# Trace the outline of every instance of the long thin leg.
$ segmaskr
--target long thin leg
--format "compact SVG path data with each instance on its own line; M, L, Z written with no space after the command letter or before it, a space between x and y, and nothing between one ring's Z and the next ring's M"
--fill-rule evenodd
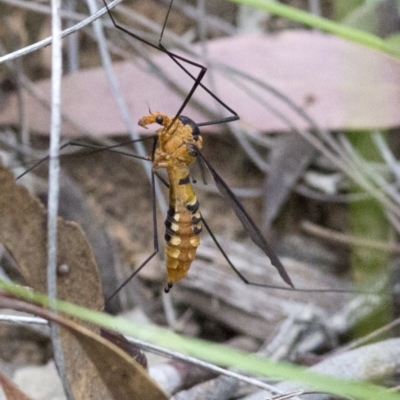
M232 269L244 283L249 285L267 288L274 289L289 291L294 291L310 293L347 293L370 294L377 294L366 291L355 290L337 289L306 289L286 287L280 286L276 286L249 281L234 265L231 261L226 253L220 244L209 226L203 217L201 217L202 222L217 247L229 265Z
M166 26L172 6L174 0L171 0L168 9L163 25L160 35L158 43L158 47L163 51L188 75L195 81L193 86L191 90L185 99L181 107L177 112L177 116L179 116L189 101L195 91L199 85L213 98L226 109L233 114L232 116L217 120L204 123L199 123L198 126L212 125L217 124L235 121L239 119L238 114L225 103L221 100L212 92L205 86L201 82L204 76L208 69L202 65L177 55L167 50L162 44L162 40ZM192 75L183 65L179 63L178 59L200 68L200 72L197 78Z
M169 15L172 8L172 5L174 0L171 0L169 4L166 16L164 20L161 32L159 37L158 44L160 47L164 33L168 19L169 19Z
M113 150L117 147L119 147L136 142L143 141L156 138L156 136L151 136L147 137L134 140L131 140L127 142L110 146L101 146L83 143L75 140L71 140L59 147L60 151L65 148L69 146L73 146L89 148L94 150L88 154L93 154L102 151L107 151L142 160L149 161L146 157L142 157L131 153L118 150ZM21 178L28 173L40 165L44 162L49 160L50 156L46 156L40 160L35 163L30 167L18 176L17 175L16 180Z
M133 272L114 292L105 302L106 305L132 280L155 256L159 251L158 233L157 224L156 204L155 185L155 174L156 173L152 172L152 177L151 181L152 187L152 197L153 223L153 234L154 232L153 240L154 250L152 254L135 270Z
M108 11L111 20L115 28L148 45L166 54L190 77L194 80L194 84L185 99L175 116L173 120L179 117L191 98L198 86L202 87L205 91L228 111L233 114L232 116L212 121L197 124L200 126L212 125L235 121L239 119L239 117L237 113L213 93L204 85L200 83L208 69L200 64L192 61L169 51L161 43L164 31L173 0L170 3L160 36L158 46L144 39L117 23L107 5L106 0L102 0ZM196 77L187 70L179 61L179 60L200 69L199 73Z
M177 116L179 116L188 103L194 92L199 85L203 89L213 98L233 115L229 117L227 117L212 121L200 123L197 123L198 126L203 126L214 125L224 123L232 122L240 119L239 115L230 107L220 99L209 89L204 85L200 83L208 69L200 64L199 64L179 56L169 51L160 43L160 49L170 57L185 73L195 81L189 93L185 99L182 105L178 111ZM201 69L200 74L196 77L187 70L178 60L178 59L184 62L186 62L197 67Z
M122 143L109 146L102 146L82 143L78 141L70 141L69 144L75 146L79 147L90 148L94 150L87 154L94 154L99 152L106 151L115 153L133 158L147 161L151 161L147 157L143 157L132 153L119 150L114 150L115 148L125 146L137 142L141 142L152 139L156 139L157 138L156 134L148 137L144 138L137 139Z

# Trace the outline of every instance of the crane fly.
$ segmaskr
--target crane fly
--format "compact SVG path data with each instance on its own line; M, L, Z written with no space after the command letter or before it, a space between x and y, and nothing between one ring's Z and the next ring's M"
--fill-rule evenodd
M157 45L146 40L122 26L115 20L105 0L102 1L115 28L151 47L165 54L194 81L192 86L175 116L171 117L161 112L150 112L139 120L139 125L146 128L153 123L160 126L153 137L133 140L128 143L154 138L152 154L148 158L112 149L121 145L107 147L90 145L74 140L64 144L61 148L71 145L115 152L135 158L154 162L151 176L152 186L152 195L154 242L154 251L106 301L110 301L159 251L157 228L155 194L155 175L169 188L169 208L165 222L167 284L165 288L167 293L175 283L186 277L200 243L200 235L203 225L229 265L244 283L262 287L292 290L294 286L286 270L265 239L256 225L232 191L201 151L203 140L200 130L202 126L222 124L239 120L239 115L201 82L208 69L200 64L169 51L162 44L162 38L172 5L173 0L169 4L168 10ZM233 210L254 243L264 252L283 280L288 286L279 287L250 281L235 267L221 246L201 214L197 198L190 180L190 168L196 160L205 165L213 178L218 189ZM213 99L227 110L232 115L222 118L198 123L181 114L199 86L206 91ZM348 290L334 289L298 289L307 292L349 292ZM200 69L197 77L187 70L184 63ZM168 183L158 175L157 169L165 169L168 176ZM47 159L46 157L24 172L20 177Z
M202 149L202 139L198 127L187 118L179 117L173 121L164 114L158 112L142 117L139 121L139 125L145 127L156 122L163 127L157 131L158 145L153 156L153 170L165 168L168 174L169 188L169 208L165 222L166 231L164 236L166 241L166 253L167 285L165 290L169 291L173 284L186 277L189 268L196 255L196 250L200 243L199 235L202 229L201 224L201 215L199 209L199 204L190 181L189 168L195 161L197 154L195 149Z
M172 285L185 277L196 254L196 250L200 243L199 235L202 230L201 224L204 220L199 210L199 204L191 183L189 167L193 164L199 155L210 171L219 189L232 206L235 212L245 227L250 227L249 231L253 240L267 255L285 282L293 287L292 283L283 266L263 238L257 227L223 180L216 172L201 152L202 144L202 138L198 125L188 117L182 116L172 119L159 111L143 117L139 121L139 125L146 127L151 124L156 123L162 126L157 132L158 145L153 156L153 170L165 168L168 174L169 186L169 208L165 222L167 284L165 291L168 292ZM235 267L234 269L240 277L244 278Z
M206 165L213 177L220 191L233 208L243 225L249 232L252 239L264 252L270 259L272 264L277 268L280 275L287 284L294 287L282 264L266 242L259 230L227 185L201 153L202 139L199 127L209 125L213 125L235 121L239 119L239 115L201 82L208 70L205 66L178 55L166 49L162 43L162 38L172 6L173 0L170 1L157 46L122 26L115 20L107 5L106 0L102 0L115 28L147 45L164 53L176 63L194 82L189 92L174 117L170 117L160 112L152 113L139 119L139 125L146 127L156 122L161 127L156 133L153 153L151 157L153 164L152 184L153 192L153 200L154 252L128 279L121 287L117 289L116 293L153 258L158 251L157 226L155 219L155 208L154 171L161 168L166 168L169 182L169 208L165 222L167 285L164 291L169 292L172 285L185 277L196 254L196 250L200 243L199 235L204 225L228 262L241 279L246 283L250 283L232 264L219 244L201 215L198 201L190 181L190 175L189 168L195 161L197 157ZM201 123L197 123L181 114L196 90L199 86L228 111L231 116ZM197 77L190 73L183 63L190 65L199 69Z

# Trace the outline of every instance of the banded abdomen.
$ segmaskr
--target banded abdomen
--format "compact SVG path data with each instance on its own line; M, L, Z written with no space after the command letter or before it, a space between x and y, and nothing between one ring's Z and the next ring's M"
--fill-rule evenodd
M166 229L165 237L166 243L166 261L168 289L174 283L186 277L188 271L196 255L196 250L200 243L201 221L201 215L199 209L199 204L190 182L189 173L188 169L182 169L178 171L175 169L168 171L170 183L170 206L165 223Z

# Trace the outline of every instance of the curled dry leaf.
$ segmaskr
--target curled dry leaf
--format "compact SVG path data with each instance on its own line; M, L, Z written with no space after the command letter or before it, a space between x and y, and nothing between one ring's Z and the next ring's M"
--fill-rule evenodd
M310 115L320 127L332 130L386 128L400 125L400 115L398 108L400 97L400 62L391 57L337 37L312 31L295 30L274 35L246 35L208 41L208 64L216 63L235 68L273 87L288 97ZM64 114L85 130L97 136L125 133L126 129L118 111L102 67L80 71L63 78L62 104ZM258 101L257 97L288 117L298 129L309 128L308 124L272 93L267 90L259 83L254 84L223 69L219 71L214 70L213 77L217 94L238 112L244 125L264 131L289 131L288 125ZM174 115L182 102L182 98L171 89L164 81L148 71L126 62L113 64L133 120L137 121L147 110L147 102L152 110ZM29 94L25 94L26 119L31 130L48 135L49 110ZM173 83L187 93L193 81L165 55L156 54L151 59ZM184 113L197 122L208 120L207 114L202 114L196 102L209 109L210 97L199 88ZM0 114L0 124L19 124L18 96L14 95ZM50 79L35 83L35 87L50 98ZM77 135L81 133L69 122L64 121L62 133ZM254 92L254 98L246 92L246 85ZM220 126L214 126L206 129L218 130ZM216 105L211 111L218 112Z
M27 284L37 291L46 293L46 268L47 262L46 239L47 213L38 199L29 194L27 189L16 184L12 174L0 165L0 241L13 256ZM65 370L76 400L89 398L108 399L111 391L109 387L110 379L104 380L102 373L107 370L116 374L120 372L115 366L119 357L121 363L126 363L125 357L121 356L119 349L114 346L103 347L104 341L99 334L99 328L90 324L79 322L79 324L93 332L91 337L79 334L71 334L71 330L61 329L60 334L65 360ZM103 310L103 297L96 264L83 232L78 225L59 218L58 227L58 260L59 272L57 282L59 299L74 303L87 308L99 311ZM143 379L141 385L146 387L147 395L143 394L143 387L138 388L140 395L130 386L124 386L124 393L114 398L119 400L136 398L147 399L162 399L166 396L144 372L138 364L132 361L126 372L126 376L136 376L139 372Z

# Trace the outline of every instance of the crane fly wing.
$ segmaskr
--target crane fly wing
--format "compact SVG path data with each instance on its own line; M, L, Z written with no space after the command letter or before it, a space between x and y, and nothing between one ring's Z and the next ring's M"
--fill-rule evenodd
M278 271L283 280L289 285L294 288L294 286L284 267L274 252L265 240L262 234L235 195L225 182L218 174L201 152L197 150L198 154L210 172L215 182L218 189L226 200L230 205L241 222L243 226L249 233L252 240L269 258L272 264Z
M200 172L203 184L206 185L207 185L206 176L206 170L203 158L199 157L201 158L197 158L197 162Z

